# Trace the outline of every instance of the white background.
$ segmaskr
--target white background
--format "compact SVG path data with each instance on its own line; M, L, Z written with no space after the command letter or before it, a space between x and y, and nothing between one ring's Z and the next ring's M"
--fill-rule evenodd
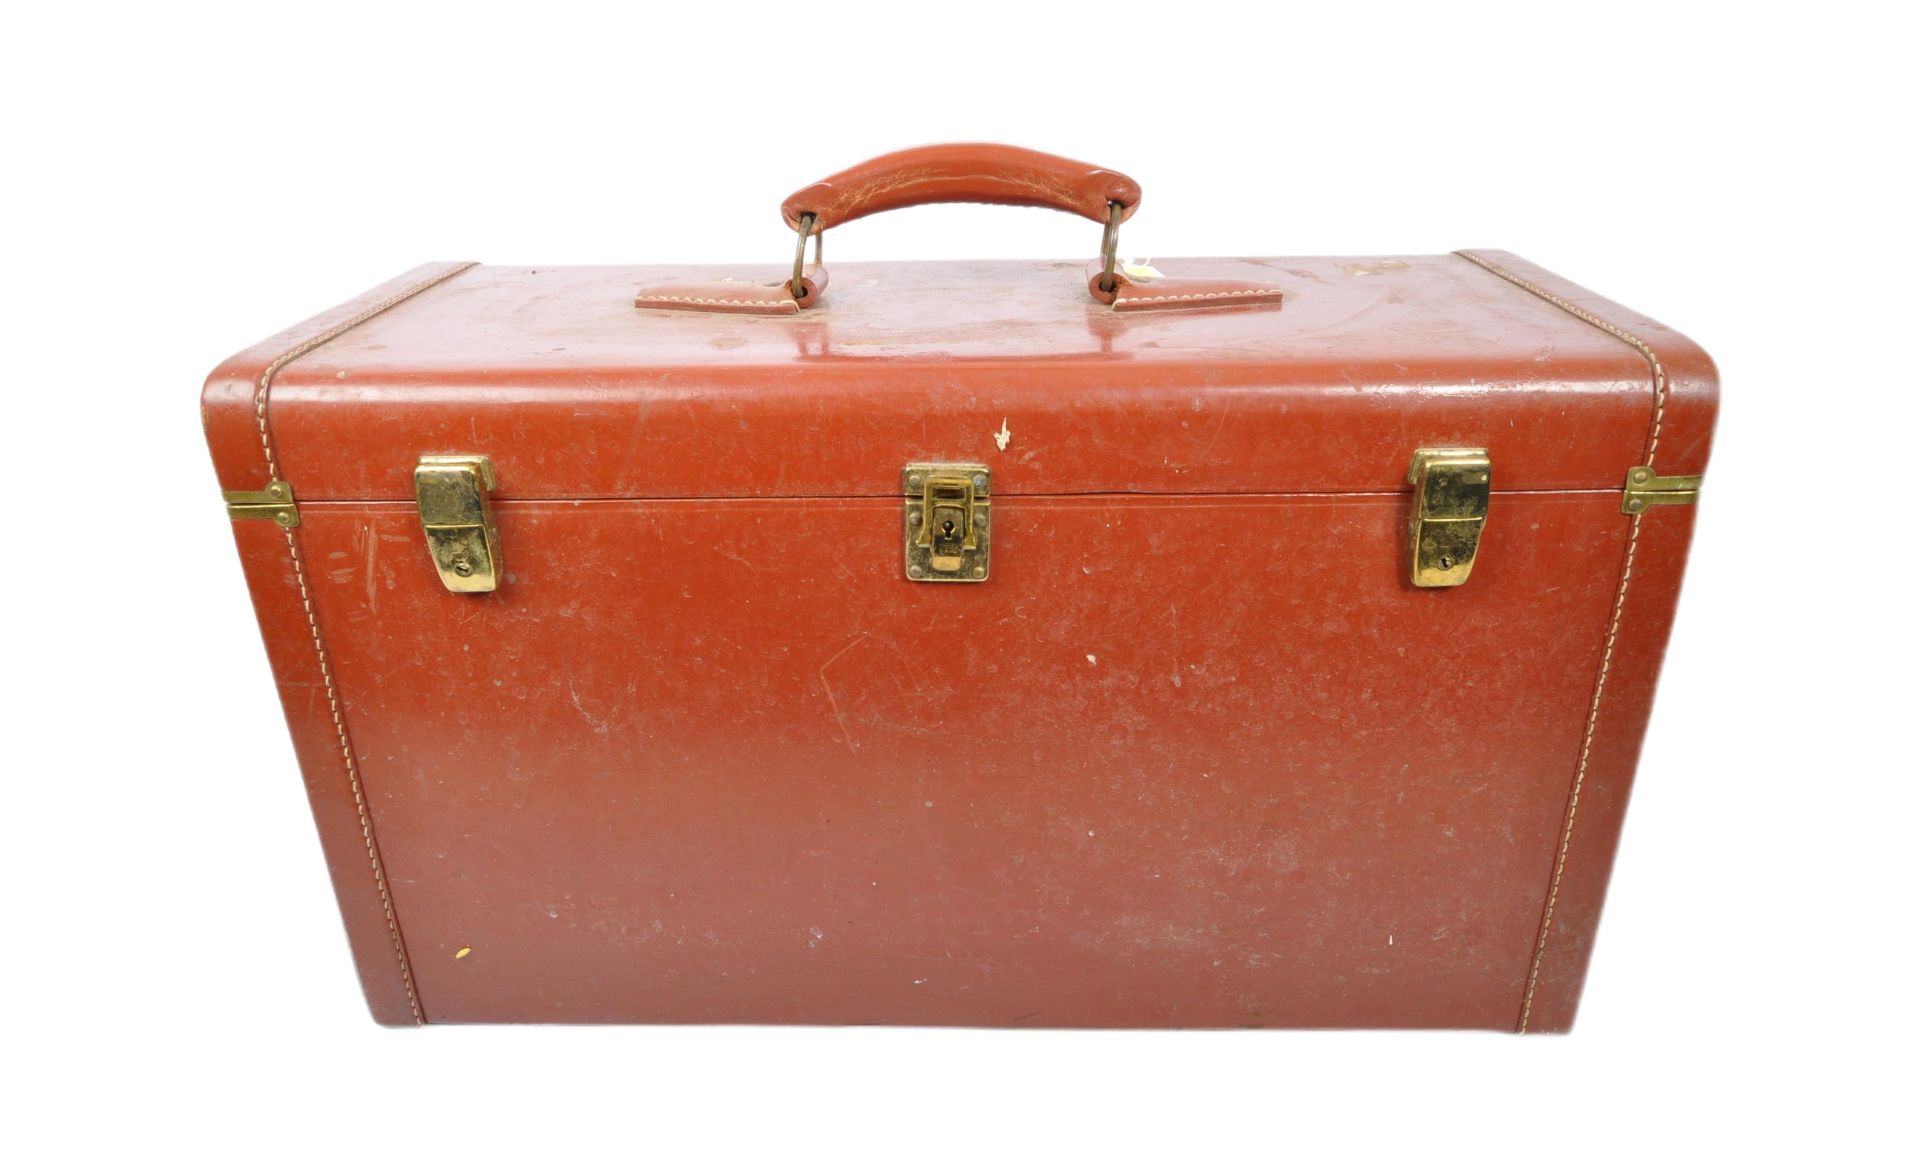
M1913 1150L1915 639L1914 83L1896 7L1638 4L994 5L359 5L23 6L8 16L4 50L6 243L4 646L5 1113L13 1151L177 1143L194 1150L1165 1150L1581 1150L1670 1143L1730 1149ZM428 259L538 263L783 262L791 249L775 205L792 189L878 151L951 139L1009 140L1122 168L1147 189L1123 242L1130 255L1415 253L1505 247L1684 330L1718 357L1726 398L1691 570L1579 1024L1568 1038L1382 1033L1115 1033L812 1029L376 1029L364 1012L197 423L198 383L227 354ZM1057 213L947 206L871 219L834 235L834 259L1091 255L1097 229Z

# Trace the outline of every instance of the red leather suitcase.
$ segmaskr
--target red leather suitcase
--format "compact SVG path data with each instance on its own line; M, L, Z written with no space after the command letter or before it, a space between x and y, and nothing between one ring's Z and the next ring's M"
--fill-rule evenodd
M366 994L379 1022L777 1022L1091 1026L1371 1026L1565 1030L1574 1014L1680 581L1716 409L1715 368L1689 340L1512 255L1120 261L1115 237L1140 191L1118 173L1000 146L943 146L880 158L797 193L784 207L799 242L870 212L942 200L1042 205L1086 215L1105 229L1096 261L878 264L720 269L424 266L225 362L204 389L206 430Z

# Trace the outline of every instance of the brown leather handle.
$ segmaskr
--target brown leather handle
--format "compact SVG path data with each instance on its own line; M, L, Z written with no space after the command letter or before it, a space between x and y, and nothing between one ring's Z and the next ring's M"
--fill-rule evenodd
M999 144L972 143L929 146L885 154L802 188L782 202L783 219L797 234L791 276L783 282L676 283L642 287L633 302L639 308L790 316L820 304L828 280L820 260L819 237L828 228L875 213L924 204L965 202L1053 208L1079 215L1104 225L1100 259L1090 268L1088 284L1094 298L1120 312L1280 304L1284 294L1278 285L1215 278L1167 277L1152 269L1117 266L1118 225L1136 211L1142 197L1138 183L1120 173L1050 154ZM809 236L815 243L814 264L804 263Z
M919 205L942 203L981 203L1051 208L1076 214L1105 225L1109 222L1111 204L1121 205L1120 221L1132 215L1142 198L1139 184L1120 173L1055 155L1001 144L964 143L927 146L884 154L802 188L784 200L781 214L790 228L800 230L802 217L811 213L815 232L876 213Z

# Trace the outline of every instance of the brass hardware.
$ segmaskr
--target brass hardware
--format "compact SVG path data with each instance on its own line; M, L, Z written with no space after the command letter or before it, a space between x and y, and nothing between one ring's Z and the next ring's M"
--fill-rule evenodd
M1109 215L1103 234L1101 252L1103 272L1099 285L1101 292L1114 293L1118 288L1115 273L1119 227L1124 207L1117 202L1109 202Z
M978 582L988 578L990 546L990 473L986 465L963 463L914 463L903 468L906 577L917 582Z
M496 589L501 566L498 536L487 495L496 485L490 459L482 455L421 456L414 475L420 518L432 558L446 589L459 593L486 593Z
M803 213L796 226L796 239L791 278L786 286L787 292L797 300L804 300L806 293L803 277L807 242L811 234L814 244L814 265L822 263L824 229L815 229L817 217L812 213ZM1115 292L1118 287L1116 276L1119 227L1126 207L1117 202L1108 202L1108 218L1104 228L1101 247L1102 273L1099 285L1101 292Z
M1621 507L1621 513L1636 515L1644 512L1652 506L1693 504L1698 501L1703 475L1659 476L1649 465L1630 468L1626 476Z
M1463 585L1470 576L1487 513L1490 492L1491 463L1488 451L1482 448L1420 449L1414 453L1408 477L1415 490L1410 534L1411 581L1418 587L1449 587Z
M797 300L805 299L806 291L803 279L804 258L807 238L811 232L814 240L814 265L820 265L822 258L824 229L813 233L816 217L811 213L806 213L801 216L797 231L797 239L791 279L787 286L788 293Z
M230 518L235 520L250 519L271 519L280 527L290 529L300 525L300 516L294 500L290 484L284 481L273 481L264 491L223 491Z

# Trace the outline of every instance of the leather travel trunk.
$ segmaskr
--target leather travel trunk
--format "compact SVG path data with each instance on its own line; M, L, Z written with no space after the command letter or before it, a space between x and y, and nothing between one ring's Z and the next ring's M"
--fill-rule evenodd
M1717 404L1712 362L1681 335L1503 251L1396 257L1107 261L1139 188L1111 171L994 146L948 146L880 159L797 193L783 214L800 238L875 210L948 199L1048 205L1102 221L1110 239L1097 262L922 262L801 269L421 267L225 362L205 385L206 431L364 988L379 1022L718 1022L1104 1026L1437 1027L1560 1032L1572 1023L1678 591Z

